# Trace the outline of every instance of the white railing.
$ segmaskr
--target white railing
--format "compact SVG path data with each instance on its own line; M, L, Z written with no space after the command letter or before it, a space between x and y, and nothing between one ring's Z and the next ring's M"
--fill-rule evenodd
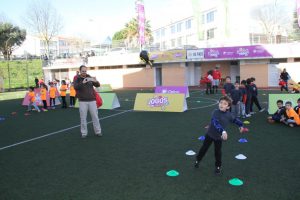
M43 67L46 68L52 69L57 68L69 68L78 67L83 64L89 67L106 66L126 65L130 65L139 64L140 62L139 53L124 53L126 54L99 56L94 56L83 59L84 58L78 58L58 59L46 62L44 62Z

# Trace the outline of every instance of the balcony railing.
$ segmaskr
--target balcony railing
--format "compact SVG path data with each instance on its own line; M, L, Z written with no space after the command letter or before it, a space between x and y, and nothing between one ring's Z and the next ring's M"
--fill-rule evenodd
M140 62L139 53L125 53L123 54L109 55L85 57L83 58L78 57L62 59L48 60L44 60L43 63L43 67L46 68L52 68L50 69L59 68L76 68L80 66L81 65L85 65L89 67L105 66L124 65L132 65L139 64Z

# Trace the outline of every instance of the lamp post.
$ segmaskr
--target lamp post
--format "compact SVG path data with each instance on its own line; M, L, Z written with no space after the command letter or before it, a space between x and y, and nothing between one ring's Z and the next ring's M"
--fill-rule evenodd
M11 88L10 73L9 58L8 43L11 38L13 38L13 36L10 36L6 41L5 46L6 52L7 50L6 56L8 69L8 73L9 85L9 91Z

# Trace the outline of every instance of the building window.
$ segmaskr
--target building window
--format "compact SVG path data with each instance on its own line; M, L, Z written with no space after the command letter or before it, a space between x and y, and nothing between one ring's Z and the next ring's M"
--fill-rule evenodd
M182 46L182 37L178 37L180 38L177 38L177 46Z
M40 40L40 45L41 47L45 47L46 46L46 42L42 40Z
M200 18L201 25L202 24L206 23L205 22L205 15L203 13Z
M199 40L204 40L205 38L205 31L199 31Z
M59 40L59 46L67 46L67 42L62 40Z
M182 23L178 23L177 26L177 32L181 32L181 29Z
M159 38L160 38L160 30L157 30L156 33L156 37Z
M55 48L57 46L57 42L55 41L50 41L50 42L49 46Z
M211 29L207 30L207 40L215 38L215 30L217 29Z
M260 42L260 36L259 35L256 35L252 36L252 43L255 44L259 44Z
M186 29L190 29L191 27L191 19L187 20L185 23L185 27Z
M172 25L171 28L171 34L174 34L175 32L175 25Z
M166 49L166 42L164 42L166 41L162 42L162 50Z
M214 18L215 14L216 11L210 11L212 12L208 12L206 15L206 22L209 23L214 22Z
M175 47L175 39L172 39L171 42L171 47Z
M164 37L165 35L165 29L164 27L161 31L161 36Z

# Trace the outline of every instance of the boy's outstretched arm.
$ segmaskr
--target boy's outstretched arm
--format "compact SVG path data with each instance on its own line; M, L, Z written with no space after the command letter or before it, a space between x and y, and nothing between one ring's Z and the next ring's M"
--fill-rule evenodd
M239 126L239 128L243 127L243 122L238 119L239 118L234 118L232 122L233 123Z
M213 126L217 129L220 134L222 134L223 131L226 131L224 129L217 119L213 117L211 120Z
M213 126L217 129L220 134L222 139L225 140L227 140L227 133L217 119L213 117L211 121Z
M241 133L246 132L248 132L248 129L244 127L243 126L243 122L238 119L239 118L234 118L232 122L239 126L239 129Z

